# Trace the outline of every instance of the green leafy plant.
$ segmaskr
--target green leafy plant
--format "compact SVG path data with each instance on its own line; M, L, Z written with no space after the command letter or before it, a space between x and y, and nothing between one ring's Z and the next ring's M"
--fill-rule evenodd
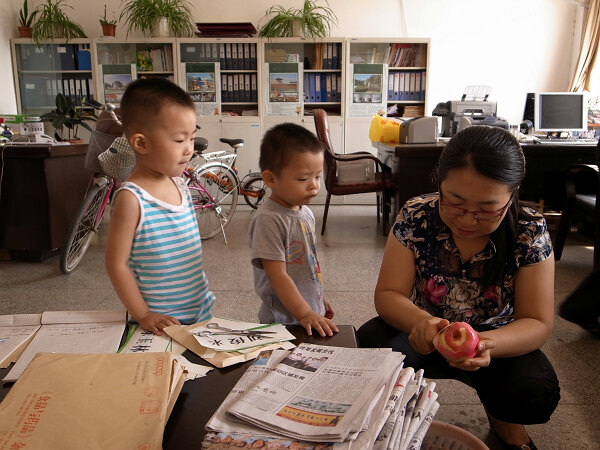
M23 5L19 12L19 21L22 27L31 27L33 21L38 13L37 9L32 10L29 14L28 5L28 1L24 0Z
M70 97L65 97L62 93L58 93L55 99L56 109L47 113L41 114L40 119L44 122L50 122L55 129L55 138L60 141L65 140L65 136L67 140L78 139L77 132L80 125L91 132L92 128L84 121L96 121L96 117L91 115L82 115L74 105ZM65 128L67 129L67 137L64 133Z
M325 0L326 6L318 5L316 0L304 0L302 9L289 8L285 8L280 5L275 5L268 8L263 19L269 18L267 22L260 28L259 36L266 37L284 37L293 36L293 27L294 22L298 22L303 36L321 37L325 37L329 35L332 24L337 24L337 17L329 5L328 1Z
M187 0L126 0L119 19L125 18L125 24L128 30L127 35L134 30L138 30L147 35L151 35L156 29L159 17L166 17L170 28L174 35L179 36L192 36L195 29L195 26L190 9L191 5Z
M107 14L106 9L107 7L105 3L104 8L104 15L103 17L99 19L100 24L103 25L116 25L117 21L116 18L110 19L107 18Z
M73 9L70 5L66 5L63 0L46 0L46 2L39 7L39 18L32 28L32 36L34 41L38 44L44 39L65 38L67 42L72 38L85 38L86 36L81 26L71 21L63 10L63 6Z

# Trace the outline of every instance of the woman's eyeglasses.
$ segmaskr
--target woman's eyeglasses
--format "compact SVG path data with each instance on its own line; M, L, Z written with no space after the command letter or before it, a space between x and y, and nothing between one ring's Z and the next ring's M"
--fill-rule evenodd
M494 211L484 211L478 210L470 211L463 208L446 203L443 201L442 196L441 189L440 192L440 207L442 211L450 215L457 216L463 216L469 213L473 214L475 220L489 222L494 222L500 220L506 210L512 202L512 198L507 202L505 206L498 210Z

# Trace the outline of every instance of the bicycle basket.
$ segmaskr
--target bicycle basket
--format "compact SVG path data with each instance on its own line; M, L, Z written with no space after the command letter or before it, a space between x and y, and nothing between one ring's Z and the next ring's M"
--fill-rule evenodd
M106 133L94 129L91 134L87 152L84 164L85 168L97 173L104 174L101 166L98 160L98 156L103 152L108 149L116 137Z
M108 149L100 154L98 158L99 161L104 173L111 177L124 182L129 176L135 165L135 155L134 151L125 137L120 137L115 139Z

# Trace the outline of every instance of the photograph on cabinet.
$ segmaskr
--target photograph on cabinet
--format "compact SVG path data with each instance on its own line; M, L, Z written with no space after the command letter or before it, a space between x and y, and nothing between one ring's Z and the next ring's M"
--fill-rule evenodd
M216 90L215 75L213 71L212 73L187 73L187 90L194 101L203 102L216 102Z
M354 73L354 92L353 99L354 103L382 103L382 73L372 74L358 74Z
M126 87L132 80L131 74L104 74L103 80L104 86L105 98L105 102L115 104L120 103L121 99Z
M270 73L270 102L298 102L299 98L298 73Z

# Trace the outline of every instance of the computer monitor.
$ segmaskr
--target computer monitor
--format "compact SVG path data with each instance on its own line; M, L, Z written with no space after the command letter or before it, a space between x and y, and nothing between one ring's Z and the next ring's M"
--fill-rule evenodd
M529 120L533 124L535 121L535 115L534 117L535 111L535 93L526 93L526 99L523 116L523 121Z
M535 94L535 114L534 127L536 131L549 132L587 131L587 108L585 95L583 93L565 92L542 92Z

